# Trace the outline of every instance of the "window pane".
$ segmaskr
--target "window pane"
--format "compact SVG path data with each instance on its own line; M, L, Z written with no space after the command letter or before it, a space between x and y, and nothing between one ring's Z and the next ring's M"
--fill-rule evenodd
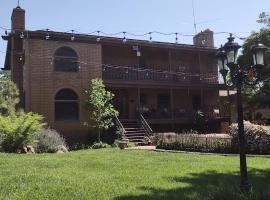
M54 56L54 69L55 71L70 72L77 72L78 70L78 57L76 52L72 49L68 47L60 47L56 52Z
M78 120L79 118L78 106L78 102L55 102L55 120Z

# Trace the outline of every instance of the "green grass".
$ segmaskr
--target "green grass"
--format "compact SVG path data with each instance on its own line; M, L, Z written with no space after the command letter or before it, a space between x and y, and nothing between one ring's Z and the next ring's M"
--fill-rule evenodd
M151 199L155 200L162 199L239 199L239 158L235 156L226 156L173 153L149 152L151 151L135 150L103 149L101 150L88 150L73 152L66 154L40 154L30 155L8 154L0 154L0 199L31 199L35 200L40 199L117 199L122 200L126 199L141 200ZM270 199L270 158L255 157L247 159L250 178L253 185L253 194L250 198Z

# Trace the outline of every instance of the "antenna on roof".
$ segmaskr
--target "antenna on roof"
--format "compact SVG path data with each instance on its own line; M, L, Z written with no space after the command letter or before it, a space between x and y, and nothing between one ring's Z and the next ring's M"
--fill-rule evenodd
M193 15L194 29L196 35L197 33L197 26L195 16L194 2L194 0L192 0L192 7L193 11Z
M20 7L20 0L17 0L17 7Z

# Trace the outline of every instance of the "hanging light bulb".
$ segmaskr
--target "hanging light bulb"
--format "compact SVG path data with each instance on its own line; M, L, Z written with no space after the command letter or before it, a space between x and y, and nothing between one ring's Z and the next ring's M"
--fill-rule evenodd
M20 37L22 40L24 38L24 34L25 33L21 32Z
M123 43L126 43L127 41L126 36L126 32L123 32L124 37L123 38Z
M176 31L175 36L175 43L178 43L178 33Z
M46 40L49 40L50 39L49 30L50 29L46 29L47 33L47 35L45 37Z
M106 67L104 66L102 70L102 71L106 71Z
M149 42L152 42L152 32L149 32Z
M125 72L127 75L129 72L127 68Z
M72 32L71 41L74 41L75 40L74 31L75 30L71 30Z
M100 33L100 31L97 31L97 37L96 41L99 42L100 42L100 38L101 39L99 35Z

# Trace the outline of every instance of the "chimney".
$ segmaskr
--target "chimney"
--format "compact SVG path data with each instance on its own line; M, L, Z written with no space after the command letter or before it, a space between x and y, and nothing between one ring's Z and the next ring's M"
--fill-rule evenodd
M206 47L214 47L214 44L213 31L209 30L211 29L207 29L197 34L193 37L193 43L195 46Z
M20 97L20 101L18 105L19 107L23 107L23 75L24 55L24 48L23 50L24 43L24 39L19 37L19 33L25 31L25 10L23 9L19 6L18 5L15 9L14 7L11 18L11 23L12 33L16 33L15 34L11 34L10 40L9 41L11 45L11 52L10 56L11 60L11 77L12 81L16 84L19 90Z
M20 7L21 6L16 6L18 7L14 8L12 13L11 20L11 26L12 30L17 31L24 31L25 29L25 10Z

